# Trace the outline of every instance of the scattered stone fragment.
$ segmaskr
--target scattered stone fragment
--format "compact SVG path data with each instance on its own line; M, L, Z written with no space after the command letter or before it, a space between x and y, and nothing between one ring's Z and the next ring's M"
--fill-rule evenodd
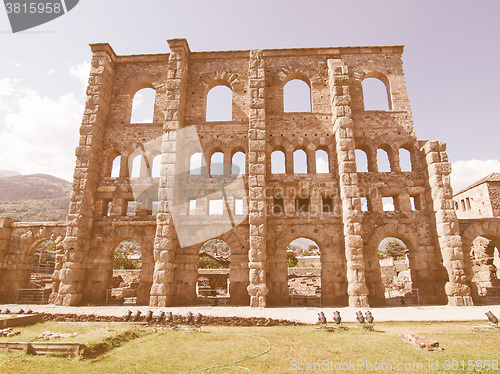
M442 351L443 349L439 346L439 342L435 340L424 338L426 337L419 336L415 334L400 334L399 336L402 340L415 346L419 348L422 348L427 350L428 351Z
M44 332L36 338L47 340L56 339L54 338L59 338L73 337L79 335L76 333L70 334L51 332L53 331L48 331Z
M7 329L0 330L0 336L6 337L17 336L15 335L19 335L22 333L19 331L13 331L13 329L11 328L5 328Z

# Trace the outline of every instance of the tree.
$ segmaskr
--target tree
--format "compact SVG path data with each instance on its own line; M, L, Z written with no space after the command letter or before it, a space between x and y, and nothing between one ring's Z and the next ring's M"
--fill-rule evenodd
M319 248L315 245L309 245L308 249L310 252L314 252L318 250Z
M201 256L198 261L198 268L201 269L213 269L224 268L224 266L211 257L205 256Z
M298 263L298 260L294 254L290 252L287 252L287 263L288 267L297 267Z
M405 258L405 254L409 251L405 244L400 240L395 238L390 240L386 243L384 251L379 251L379 257L384 258L391 258L391 257L395 260L400 260Z
M200 254L204 252L209 254L215 256L229 260L231 252L230 248L226 242L222 240L218 239L211 239L204 243L200 250Z
M116 250L114 256L113 265L113 269L117 270L130 269L141 269L141 263L128 257L128 253L123 251L120 251Z

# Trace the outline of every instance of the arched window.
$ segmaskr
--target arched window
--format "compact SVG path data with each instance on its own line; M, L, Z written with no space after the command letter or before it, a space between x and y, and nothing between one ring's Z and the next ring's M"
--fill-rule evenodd
M368 160L366 152L361 149L356 149L355 151L356 165L357 172L368 172Z
M390 162L388 153L384 150L382 149L378 149L377 152L377 159L378 171L381 172L390 172L391 170Z
M284 112L311 112L311 93L310 86L304 81L300 79L293 79L285 84L283 93L284 99Z
M241 174L245 174L245 153L244 153L240 151L234 154L232 158L232 167L231 174L236 175Z
M329 173L329 165L328 154L326 151L322 150L316 150L315 154L316 160L316 173Z
M202 156L202 152L195 152L190 158L190 175L201 175Z
M232 90L228 87L223 85L219 85L214 87L209 91L207 95L206 108L206 121L232 121Z
M294 174L302 174L307 173L307 155L305 151L301 149L297 150L293 153L293 166Z
M285 169L285 156L284 152L278 150L271 153L271 173L274 174L283 174L286 172Z
M120 155L115 157L112 163L111 176L113 178L118 178L120 175L121 157Z
M133 159L131 168L130 177L132 178L136 178L140 177L141 166L142 162L142 155L138 155Z
M399 149L399 153L400 167L402 172L408 172L412 171L411 157L411 153L407 149L401 148Z
M151 177L160 177L161 161L161 154L157 155L153 158L151 168Z
M132 106L131 120L129 121L132 123L152 123L154 116L154 108L156 91L151 88L144 88L137 91L134 96Z
M212 175L223 175L224 173L224 154L221 152L216 152L211 156L210 173Z
M384 82L377 78L370 77L363 80L362 85L363 89L364 107L365 110L390 110L390 103L389 99L388 90Z

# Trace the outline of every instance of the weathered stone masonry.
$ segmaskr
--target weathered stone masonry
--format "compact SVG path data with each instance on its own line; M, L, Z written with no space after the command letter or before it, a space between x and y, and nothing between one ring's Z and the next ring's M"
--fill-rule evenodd
M190 164L190 150L181 145L177 130L196 127L206 163L215 152L223 152L225 163L230 163L235 152L246 154L245 183L248 219L217 237L227 242L231 249L229 277L231 304L259 307L289 305L289 293L287 280L286 247L294 238L305 237L318 243L321 253L322 306L377 306L385 303L377 251L380 241L389 235L403 240L408 247L412 281L424 304L472 305L470 251L459 236L466 231L468 244L474 239L468 227L460 227L454 210L449 175L451 170L443 142L417 141L403 75L401 46L292 49L213 52L191 52L185 39L169 40L170 54L117 56L108 44L92 44L92 66L80 134L70 207L66 222L49 225L16 222L5 218L0 220L0 302L15 302L16 290L29 284L29 271L35 248L43 239L55 238L59 252L51 301L61 305L103 304L111 282L114 247L124 239L136 239L142 247L142 265L138 302L155 306L196 305L197 259L202 242L183 247L179 243L168 199L180 188L197 203L192 225L204 225L208 202L198 191L199 177L191 174L180 180L171 177ZM160 203L156 215L149 206L138 206L134 216L127 216L127 207L135 200L131 185L131 155L143 155L144 167L138 180L144 184L158 185ZM228 86L232 92L232 121L206 122L207 92L217 85ZM292 79L300 79L310 87L311 112L284 112L283 87ZM369 111L364 110L362 80L373 77L381 80L387 88L389 110ZM147 87L156 91L152 123L131 123L132 101L136 92ZM307 174L293 174L293 152L303 150L307 156ZM284 152L285 174L271 173L271 154L275 151ZM329 173L316 173L315 151L327 151ZM391 172L379 172L376 159L379 148L388 152ZM411 153L412 171L401 171L398 152L403 148ZM362 150L367 154L368 172L360 172L357 167L356 150ZM151 165L156 155L162 156L160 177L151 175ZM224 174L211 176L214 184L223 183L231 174L230 168L224 168ZM393 197L395 211L383 211L383 197ZM120 161L119 177L111 177L112 162L118 157ZM154 150L143 146L154 139L162 139ZM306 211L296 210L298 200L308 202ZM234 199L225 202L234 208ZM369 209L361 208L365 200Z

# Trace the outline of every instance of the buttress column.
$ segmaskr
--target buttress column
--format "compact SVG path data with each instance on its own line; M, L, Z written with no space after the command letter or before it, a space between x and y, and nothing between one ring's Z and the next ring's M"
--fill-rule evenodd
M331 58L328 62L329 81L331 92L333 129L335 136L339 175L340 195L342 203L342 210L344 231L345 251L347 266L348 294L350 307L368 307L368 289L366 285L365 277L363 251L361 201L359 197L355 157L354 123L352 118L348 68L339 60Z
M265 115L265 67L262 50L251 50L250 54L249 69L250 105L248 139L248 155L249 213L250 240L249 259L249 279L250 283L247 289L250 296L250 307L265 307L268 290L266 283L266 210L265 187L266 159L265 146L266 142Z
M437 141L429 141L422 148L424 155L427 168L429 186L432 199L432 209L434 213L438 241L441 251L443 262L448 274L448 281L445 286L445 289L449 305L473 305L470 288L467 284L470 280L465 271L464 256L457 217L454 208L453 194L450 182L451 165L448 161L448 157L446 153L446 143Z
M99 157L102 152L105 126L110 104L114 72L114 62L116 55L108 44L91 44L92 53L91 68L84 113L80 130L80 139L76 151L77 159L73 179L73 184L69 210L67 218L68 224L65 240L61 243L64 250L63 266L53 277L60 281L56 297L55 292L51 297L55 304L68 306L73 305L79 305L83 302L95 302L95 300L85 300L84 287L87 275L87 254L89 250L93 220L95 196L99 180L100 162ZM106 278L108 274L95 272L93 276L98 281ZM90 295L92 290L88 290Z
M165 121L163 125L163 130L161 150L162 153L160 175L159 198L160 202L157 217L157 227L154 245L154 254L155 266L150 297L150 306L157 307L171 306L175 303L173 299L175 293L174 270L174 263L175 251L178 245L170 204L175 199L174 195L176 179L175 177L178 147L178 130L183 127L184 112L187 82L189 47L185 39L168 40L170 50L167 73L166 88L166 100Z

